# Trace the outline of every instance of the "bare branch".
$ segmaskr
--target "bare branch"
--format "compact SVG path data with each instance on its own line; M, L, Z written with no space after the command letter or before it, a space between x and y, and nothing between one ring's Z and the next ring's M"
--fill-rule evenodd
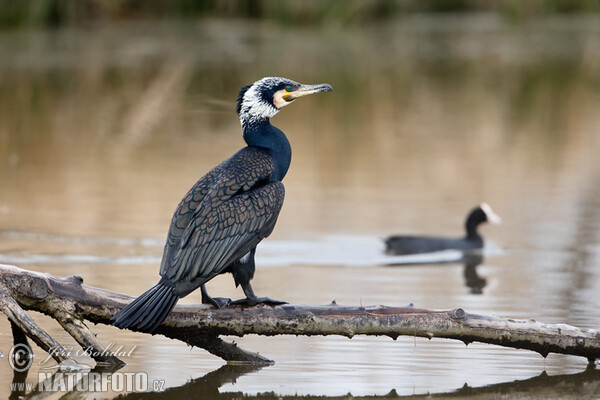
M0 285L0 308L9 319L13 328L13 332L19 332L19 330L29 337L38 345L52 356L59 363L67 359L66 355L66 351L62 346L41 328L37 324L17 303L4 287ZM21 342L26 342L22 337Z
M597 330L579 328L563 324L546 324L530 320L518 320L466 313L462 308L439 311L406 307L371 306L367 307L343 306L334 303L323 306L282 305L274 307L262 305L247 308L233 307L218 309L205 305L178 305L155 333L200 347L226 360L260 363L271 363L267 358L243 350L233 344L222 341L218 336L223 335L242 336L248 334L271 335L342 335L350 338L356 335L383 335L395 338L402 335L432 338L436 337L460 340L468 344L474 341L536 351L544 356L552 352L580 356L592 360L600 358L600 334ZM42 312L58 320L83 346L89 344L91 332L82 323L83 318L95 323L110 324L110 318L134 297L84 285L80 277L61 278L0 264L0 285L6 288L0 305L7 316L15 306ZM15 303L5 310L12 298ZM72 321L65 325L65 315ZM35 337L24 331L35 341ZM102 348L96 341L94 346Z

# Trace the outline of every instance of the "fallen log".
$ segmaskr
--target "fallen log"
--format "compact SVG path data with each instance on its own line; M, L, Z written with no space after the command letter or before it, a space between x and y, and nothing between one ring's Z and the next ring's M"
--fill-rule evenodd
M473 341L535 351L545 357L551 352L584 357L591 361L600 358L600 331L580 328L564 324L546 324L531 320L519 320L467 313L461 308L449 310L432 310L415 308L411 305L404 307L374 306L343 306L333 303L321 306L287 304L274 307L262 305L247 307L234 306L218 309L205 305L178 305L154 333L182 341L192 346L198 346L225 360L267 364L273 362L255 353L248 352L218 337L222 335L242 336L249 334L268 335L341 335L351 338L356 335L385 335L394 339L402 335L432 338L436 337L460 340L467 344ZM99 342L84 321L110 325L110 318L134 298L127 295L85 285L79 275L65 278L0 264L0 307L12 323L59 362L68 361L68 355L55 351L60 345L28 316L25 310L39 311L57 320L66 331L101 365L122 365L122 361L115 356L103 354L105 347Z

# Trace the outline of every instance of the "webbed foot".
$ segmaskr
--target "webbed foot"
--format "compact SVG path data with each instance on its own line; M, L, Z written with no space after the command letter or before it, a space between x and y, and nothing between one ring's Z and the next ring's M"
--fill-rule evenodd
M216 297L209 297L205 302L203 298L203 304L211 304L217 308L222 308L227 306L232 303L230 298Z
M256 296L248 279L247 281L241 283L242 288L246 297L245 299L242 299L231 302L230 304L234 305L238 305L240 304L244 305L253 306L259 304L265 304L273 306L278 305L287 304L287 301L276 300L266 297L260 297Z
M236 300L229 303L231 305L242 305L253 306L259 304L266 304L272 306L280 305L284 304L288 304L288 302L279 300L272 299L268 297L256 297L250 298L246 297L248 298Z

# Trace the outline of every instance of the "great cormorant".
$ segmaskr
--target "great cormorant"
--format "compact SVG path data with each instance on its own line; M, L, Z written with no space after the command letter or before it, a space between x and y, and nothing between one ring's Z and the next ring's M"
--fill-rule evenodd
M281 304L285 302L255 296L250 282L255 270L254 256L257 244L272 232L284 200L284 187L281 181L287 173L291 159L291 147L284 133L270 123L270 119L282 108L300 97L324 91L333 91L329 84L305 85L281 77L267 77L240 89L236 109L240 119L246 146L211 170L192 187L179 204L173 216L163 254L160 270L161 280L111 318L115 326L149 332L154 331L168 315L178 300L200 287L202 292L202 301L220 307L228 304L229 299L212 298L206 293L205 283L221 273L232 272L236 286L241 285L247 299L239 301L252 305L260 303Z
M488 204L482 203L471 211L468 215L465 222L466 237L460 238L430 237L426 236L394 236L390 237L385 240L387 253L396 255L425 253L453 249L464 251L479 249L483 247L483 239L477 230L478 225L483 222L489 222L495 224L502 222L500 217L496 215Z

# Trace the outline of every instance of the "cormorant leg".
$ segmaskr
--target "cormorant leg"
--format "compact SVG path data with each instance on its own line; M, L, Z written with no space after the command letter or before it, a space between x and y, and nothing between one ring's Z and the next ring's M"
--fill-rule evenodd
M273 299L266 297L257 297L254 292L250 283L250 281L253 277L255 269L255 261L254 259L256 248L254 248L245 256L241 259L233 263L231 269L237 287L240 284L246 296L246 299L242 299L231 302L232 305L241 304L254 305L264 303L264 304L275 305L285 304L288 302Z
M211 304L217 308L225 307L226 306L231 303L231 299L227 298L217 297L212 297L208 295L206 288L204 284L202 284L201 287L202 303L205 304Z

